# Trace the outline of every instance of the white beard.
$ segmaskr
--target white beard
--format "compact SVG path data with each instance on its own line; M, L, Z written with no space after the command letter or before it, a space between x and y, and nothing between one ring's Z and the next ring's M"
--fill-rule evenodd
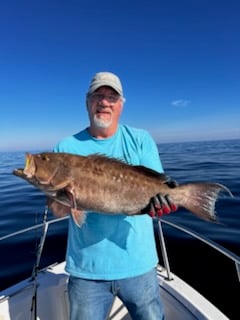
M108 128L112 123L112 117L110 120L106 120L101 118L98 118L97 115L94 115L93 121L96 127L101 128Z

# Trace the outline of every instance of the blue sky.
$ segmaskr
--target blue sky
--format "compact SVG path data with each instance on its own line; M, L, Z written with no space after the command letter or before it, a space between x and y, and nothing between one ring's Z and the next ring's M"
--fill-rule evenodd
M240 1L228 0L103 0L8 0L0 2L0 66L1 70L0 83L0 151L48 149L65 136L75 133L89 124L85 108L85 96L91 76L98 71L111 71L118 74L122 80L126 102L120 122L147 129L153 136L157 143L168 142L240 138Z

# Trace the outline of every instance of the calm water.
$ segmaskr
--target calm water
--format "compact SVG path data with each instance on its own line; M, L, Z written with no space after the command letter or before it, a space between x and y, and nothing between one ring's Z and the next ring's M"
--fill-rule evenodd
M226 194L221 193L216 206L220 224L209 223L196 218L191 214L183 210L165 217L167 221L175 222L192 229L224 246L240 257L240 140L163 144L159 145L159 150L166 173L181 183L193 181L213 181L224 184L235 194L233 199ZM171 270L187 281L205 295L232 319L239 319L238 306L234 302L239 299L240 287L235 270L235 265L204 245L178 231L174 231L167 226L163 226L170 263ZM13 169L24 165L24 152L0 153L0 237L5 235L41 222L45 201L44 195L27 183L11 174ZM36 257L36 250L41 233L41 229L0 242L1 261L0 266L0 291L16 281L30 276ZM67 221L49 226L49 236L45 244L41 261L41 267L64 259L66 244ZM52 219L51 213L48 219Z

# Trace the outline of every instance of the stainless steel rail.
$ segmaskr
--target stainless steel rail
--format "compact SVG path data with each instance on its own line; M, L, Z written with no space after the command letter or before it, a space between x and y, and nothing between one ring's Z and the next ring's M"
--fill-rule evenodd
M239 282L240 282L240 257L235 254L219 244L208 238L188 228L181 225L170 222L163 219L160 219L161 223L165 224L171 227L179 230L191 236L196 239L197 239L211 247L225 256L234 262L236 267L236 270ZM166 254L166 247L163 251L162 249L163 258L166 270L167 270L168 278L170 281L172 278L170 272L167 255ZM162 248L162 245L165 246L164 242L161 246ZM167 264L165 264L165 261L167 261Z
M163 232L161 224L164 224L181 231L186 234L187 234L211 247L225 256L234 262L236 267L236 270L239 282L240 282L240 257L235 254L212 240L184 226L168 221L163 218L158 220L159 239L163 256L164 266L167 272L167 276L168 280L172 280L172 277L168 260L167 252L165 244ZM25 233L29 231L43 227L43 223L41 223L15 232L4 236L0 237L0 241ZM66 216L64 217L50 220L46 222L47 226L67 219L70 217Z
M0 237L0 242L9 238L11 238L18 235L23 234L29 231L35 230L36 229L41 228L43 227L43 223L42 223L23 229L20 230L4 236ZM53 224L67 219L70 217L66 216L65 217L53 219L46 222L47 225Z

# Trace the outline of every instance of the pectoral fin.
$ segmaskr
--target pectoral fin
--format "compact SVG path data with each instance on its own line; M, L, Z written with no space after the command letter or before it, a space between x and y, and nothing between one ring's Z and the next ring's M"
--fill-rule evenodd
M86 217L86 212L81 210L75 209L71 209L71 214L74 221L77 226L80 227L84 224Z

